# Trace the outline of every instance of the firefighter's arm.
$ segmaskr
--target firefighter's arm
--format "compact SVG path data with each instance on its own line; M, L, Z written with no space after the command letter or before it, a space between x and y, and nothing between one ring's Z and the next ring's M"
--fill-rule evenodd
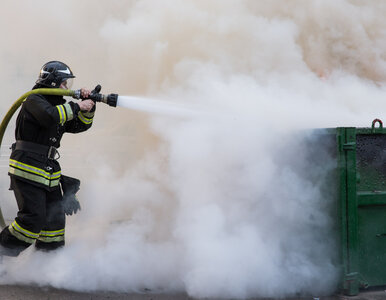
M63 124L73 119L79 114L80 108L78 104L71 101L60 105L53 106L45 100L37 95L31 95L26 100L23 105L26 110L38 121L41 126L45 127L49 127L55 124Z
M91 91L85 88L81 88L80 92L83 99L87 99L77 103L79 104L80 110L77 115L72 121L65 124L65 131L71 133L77 133L85 131L89 129L92 125L93 119L95 112L96 106L94 101L86 98L90 96Z
M65 126L65 131L71 133L77 133L85 131L91 127L92 125L96 107L95 103L91 100L85 100L78 103L81 108L84 107L85 109L79 111L79 112L76 118L75 118L71 121L66 123Z

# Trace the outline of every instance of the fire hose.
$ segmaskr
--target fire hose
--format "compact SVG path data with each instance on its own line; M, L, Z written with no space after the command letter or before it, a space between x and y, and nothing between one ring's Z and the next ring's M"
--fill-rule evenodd
M41 88L32 90L24 94L17 100L13 104L6 114L2 121L0 125L0 148L1 146L4 134L10 120L16 111L20 106L24 102L28 96L35 94L48 95L65 96L69 96L78 99L84 99L81 95L81 90L68 90L56 88ZM109 106L116 107L118 96L117 94L110 94L106 95L100 94L101 86L97 85L95 88L87 98L92 100L95 102L102 102L109 105ZM0 206L0 225L2 229L6 226L2 211Z

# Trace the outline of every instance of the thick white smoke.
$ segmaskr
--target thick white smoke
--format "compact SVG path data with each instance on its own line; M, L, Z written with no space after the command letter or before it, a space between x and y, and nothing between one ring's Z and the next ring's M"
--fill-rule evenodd
M336 287L339 276L339 263L335 237L334 199L323 187L334 167L334 159L322 147L314 155L324 162L323 169L309 153L305 140L313 140L309 129L343 126L369 126L374 117L382 118L385 110L385 6L382 1L242 1L238 0L184 1L171 0L115 1L103 3L67 1L53 7L48 0L36 2L6 0L1 4L0 21L3 43L0 53L4 99L1 106L3 114L12 101L31 87L41 65L52 58L68 62L77 76L78 87L101 83L105 91L167 100L162 108L154 107L147 112L138 112L119 107L115 109L99 105L93 128L88 133L63 138L61 162L65 173L82 179L80 196L83 211L67 220L66 247L53 253L40 253L31 248L16 259L5 259L1 267L5 271L0 282L47 285L77 290L141 291L145 289L164 292L185 291L193 297L246 297L331 293ZM163 115L162 111L170 111L170 100L180 107L198 108L199 113L182 117L177 111ZM16 213L10 193L0 202L10 220ZM2 189L6 192L7 178L3 167ZM12 142L11 131L6 139Z

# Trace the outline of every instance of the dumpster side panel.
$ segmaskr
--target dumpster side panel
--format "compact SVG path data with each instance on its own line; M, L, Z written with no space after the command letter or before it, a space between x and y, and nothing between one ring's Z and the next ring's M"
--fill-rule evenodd
M347 295L355 295L359 293L359 289L368 287L386 285L386 151L386 131L381 128L376 130L360 128L337 128L337 145L339 154L338 161L339 170L340 196L341 252L344 273L343 280L343 287Z
M357 188L358 192L357 196L358 208L358 231L359 253L359 267L364 285L374 286L386 284L386 198L386 134L359 134L357 137Z

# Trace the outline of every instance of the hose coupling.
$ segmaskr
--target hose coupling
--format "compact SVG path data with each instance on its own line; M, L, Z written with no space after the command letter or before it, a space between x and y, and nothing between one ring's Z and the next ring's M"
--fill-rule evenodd
M116 107L117 104L118 94L107 94L109 95L100 94L101 89L101 85L98 84L91 92L87 99L91 99L95 102L102 102L109 105L109 106ZM81 90L75 90L74 93L73 98L78 99L86 99L81 94Z

